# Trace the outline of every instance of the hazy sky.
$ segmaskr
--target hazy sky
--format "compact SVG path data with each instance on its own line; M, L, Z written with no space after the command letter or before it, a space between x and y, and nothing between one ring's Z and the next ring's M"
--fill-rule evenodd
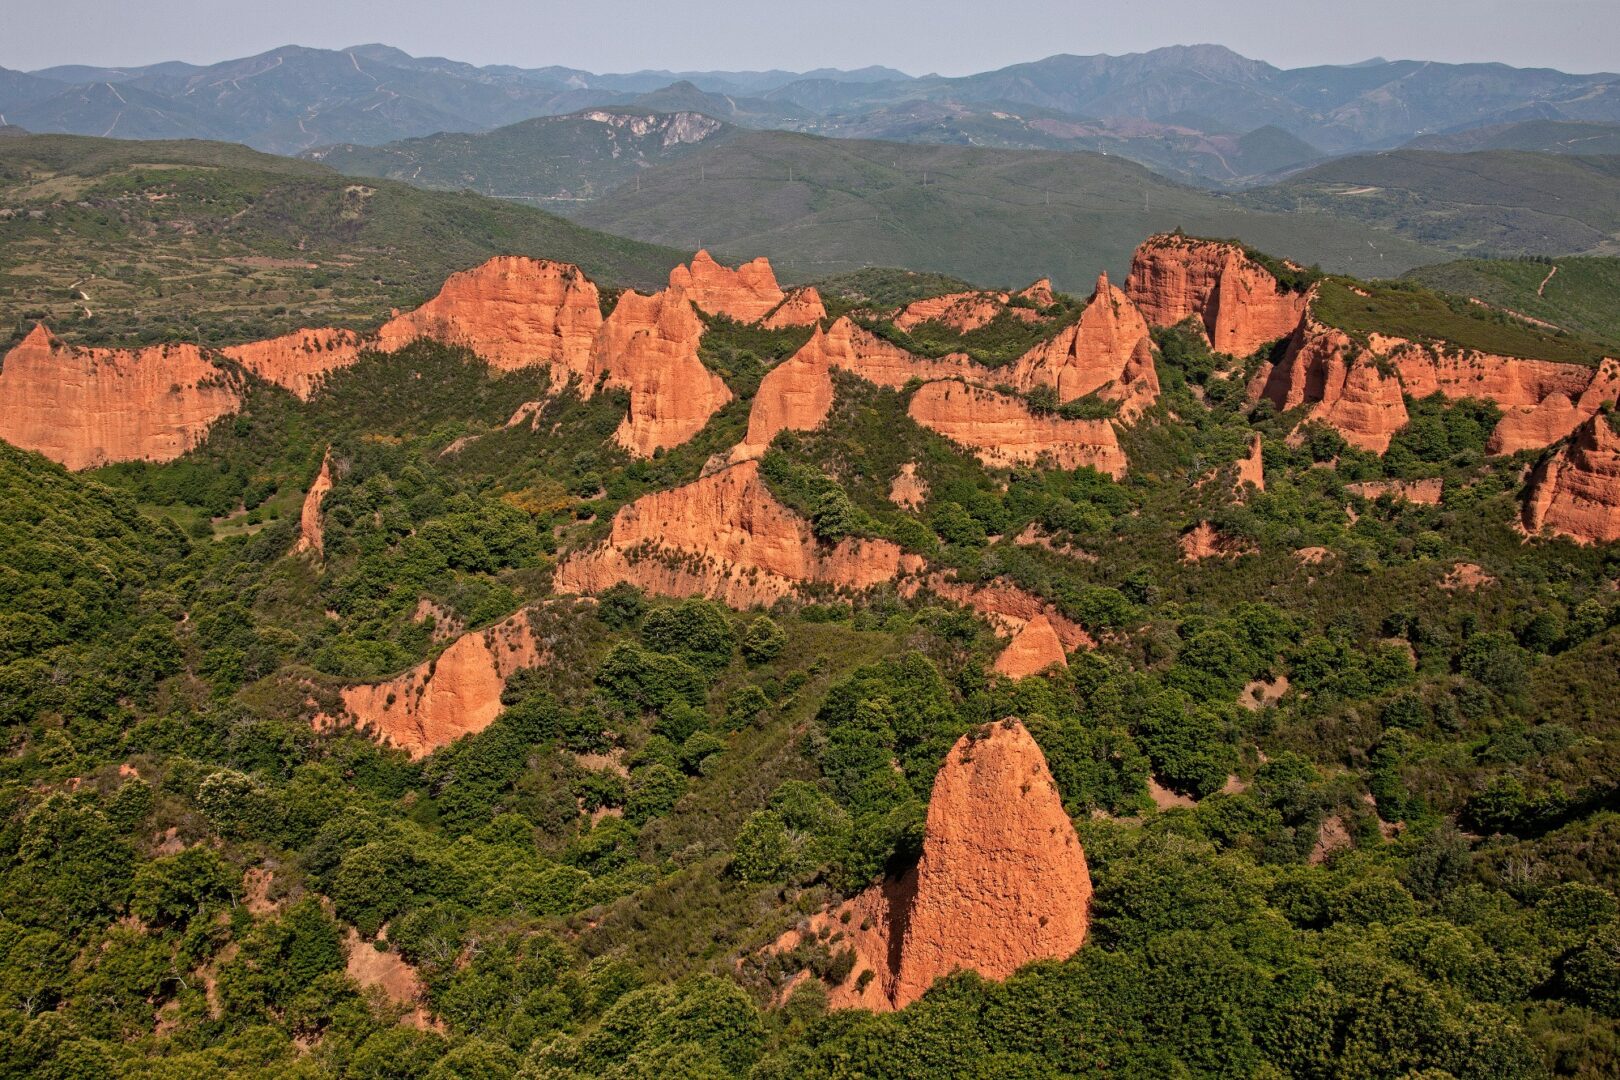
M0 0L0 66L26 70L66 63L134 65L172 59L203 63L249 55L284 44L336 47L378 41L421 55L531 67L558 64L593 70L857 67L880 62L912 73L966 74L1058 53L1124 53L1170 44L1215 42L1281 66L1354 62L1373 56L1460 61L1489 60L1583 72L1620 68L1620 0L1017 0L794 0L568 0Z

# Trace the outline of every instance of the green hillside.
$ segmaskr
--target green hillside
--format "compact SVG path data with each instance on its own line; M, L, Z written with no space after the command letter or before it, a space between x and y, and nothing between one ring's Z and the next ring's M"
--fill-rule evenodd
M135 343L182 337L213 342L246 340L311 325L339 323L363 328L387 318L391 308L415 306L434 292L448 274L498 254L540 255L576 262L604 283L645 286L660 285L680 256L677 252L592 231L538 210L469 194L430 192L390 181L358 182L317 164L261 154L240 146L205 142L128 142L69 136L27 136L0 140L0 325L9 329L43 316L72 340Z
M1457 153L1491 150L1509 150L1588 155L1612 155L1620 153L1620 124L1546 120L1534 120L1470 128L1461 131L1422 136L1408 143L1406 148Z
M1610 351L1620 351L1620 309L1615 302L1620 293L1620 258L1564 257L1514 260L1463 260L1416 268L1404 277L1457 296L1476 298L1488 304L1539 320L1605 345Z
M803 280L874 264L940 272L988 285L1024 284L1042 275L1068 291L1088 291L1100 270L1122 278L1134 247L1149 233L1182 227L1195 234L1230 236L1299 261L1359 275L1394 275L1439 255L1401 238L1323 216L1258 212L1228 198L1175 185L1122 158L1101 155L825 139L781 132L749 132L643 174L638 189L620 188L603 199L568 210L581 223L685 249L703 245L734 258L765 254L786 274Z
M372 147L352 144L324 148L305 155L348 175L390 178L433 189L474 191L483 194L544 204L596 198L653 165L679 158L709 143L723 141L736 131L729 125L700 114L639 112L622 109L598 109L561 117L541 117L483 133L444 133Z
M1260 210L1328 213L1401 234L1416 242L1487 257L1519 254L1620 253L1620 157L1496 151L1462 154L1402 150L1336 160L1309 170L1276 185L1243 194L1242 204Z

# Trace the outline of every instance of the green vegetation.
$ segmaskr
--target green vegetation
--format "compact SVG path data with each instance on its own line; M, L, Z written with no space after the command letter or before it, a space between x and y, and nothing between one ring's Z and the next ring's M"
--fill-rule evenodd
M447 275L498 254L529 254L575 262L604 284L648 286L662 283L679 253L580 228L544 212L476 195L427 192L395 182L357 183L320 165L255 153L243 147L209 142L129 142L69 136L32 136L7 139L0 148L0 207L13 212L0 222L0 297L18 334L43 317L68 340L122 345L184 339L221 344L267 337L307 326L344 325L366 330L387 319L391 309L414 307L435 293Z
M1620 240L1620 158L1498 150L1453 154L1416 150L1399 151L1343 158L1315 167L1275 185L1239 195L1239 202L1256 210L1329 214L1371 225L1419 244L1482 256L1579 253L1612 254ZM1392 276L1397 270L1391 267L1374 276Z
M1548 331L1500 311L1473 304L1464 299L1440 293L1411 281L1379 283L1353 283L1331 278L1321 284L1313 310L1320 320L1360 338L1374 332L1421 341L1444 341L1461 347L1499 355L1595 365L1607 354L1603 345L1565 334Z
M1556 329L1603 345L1611 356L1620 351L1620 317L1613 300L1620 291L1620 258L1543 257L1495 260L1471 259L1417 268L1402 277L1455 296L1476 298L1508 313L1547 323Z

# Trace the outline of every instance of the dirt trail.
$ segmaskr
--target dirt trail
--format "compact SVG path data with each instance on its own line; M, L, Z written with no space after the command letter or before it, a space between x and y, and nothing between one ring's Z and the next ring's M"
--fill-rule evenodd
M1544 296L1544 291L1547 285L1558 271L1558 267L1555 263L1538 287L1537 292L1538 297Z

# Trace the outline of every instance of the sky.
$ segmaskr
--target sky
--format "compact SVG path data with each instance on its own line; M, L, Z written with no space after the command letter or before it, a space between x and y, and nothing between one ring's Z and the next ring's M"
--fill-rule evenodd
M880 63L913 73L969 74L1058 53L1125 53L1174 44L1215 43L1283 67L1356 62L1369 58L1488 61L1582 72L1620 69L1620 0L1017 0L811 0L615 0L582 3L574 0L0 0L0 66L26 71L66 63L130 66L174 59L206 64L292 44L332 48L373 42L479 64L563 65L592 71L851 68Z

